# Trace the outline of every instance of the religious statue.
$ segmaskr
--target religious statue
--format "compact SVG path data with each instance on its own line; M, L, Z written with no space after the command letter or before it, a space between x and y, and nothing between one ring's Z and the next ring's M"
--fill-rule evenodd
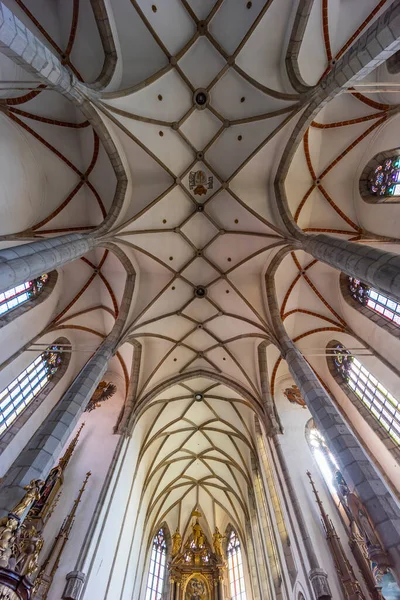
M178 527L172 537L173 544L172 549L172 557L175 557L180 551L182 543L182 537L180 533Z
M202 529L199 523L198 518L196 518L196 522L192 525L193 533L193 540L194 544L197 548L201 546L201 542L202 540L204 546L204 535L202 531Z
M304 408L306 408L306 404L303 399L301 395L301 393L297 385L292 385L292 386L283 390L283 393L288 400L292 403L298 404Z
M5 517L0 520L0 567L7 568L12 554L12 549L15 539L15 531L17 530L19 523L16 518L9 517Z
M217 556L221 558L223 558L222 544L222 540L224 536L220 533L218 527L215 528L215 532L213 535L213 545L214 551Z
M113 383L107 382L103 380L99 383L88 404L86 407L85 412L90 412L101 406L101 403L112 397L117 391L117 387Z
M37 479L35 480L31 480L30 484L24 487L27 492L16 506L12 509L11 514L19 518L23 515L33 502L39 500L40 496L40 491L45 482Z

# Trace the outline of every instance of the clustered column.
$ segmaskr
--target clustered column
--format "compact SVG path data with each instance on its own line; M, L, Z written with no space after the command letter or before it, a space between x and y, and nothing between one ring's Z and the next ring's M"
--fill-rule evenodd
M113 353L113 344L107 339L82 369L72 384L30 440L24 449L16 459L10 468L3 482L0 500L0 511L7 513L18 501L24 494L23 488L33 479L43 479L54 464L55 460L74 428L80 416L86 407L96 388L107 369L108 362Z
M362 447L346 423L331 399L302 355L292 342L288 339L283 342L282 353L286 360L293 379L299 388L306 403L319 429L326 439L328 445L335 454L345 478L353 483L355 490L366 507L380 537L392 561L394 571L400 576L400 510L383 481L365 453Z

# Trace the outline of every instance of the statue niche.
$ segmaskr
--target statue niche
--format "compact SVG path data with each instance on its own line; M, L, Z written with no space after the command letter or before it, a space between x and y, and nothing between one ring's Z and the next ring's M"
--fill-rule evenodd
M177 528L173 538L172 559L169 565L171 587L170 592L170 598L177 600L217 600L222 597L223 582L226 570L226 563L223 555L221 543L222 536L217 528L213 536L213 549L199 522L200 512L195 510L193 514L192 531L182 548L182 537Z

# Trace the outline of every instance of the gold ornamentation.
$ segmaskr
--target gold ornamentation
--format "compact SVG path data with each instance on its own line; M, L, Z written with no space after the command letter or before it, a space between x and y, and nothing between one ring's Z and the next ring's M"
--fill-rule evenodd
M194 546L198 548L204 545L204 535L201 527L199 523L198 518L197 517L195 522L192 526L193 534L193 540Z
M35 480L31 480L30 484L24 487L27 492L16 506L12 509L11 513L19 518L24 514L27 509L32 503L40 498L40 490L44 483L42 480L37 479Z
M219 531L218 527L215 528L215 532L213 535L213 545L214 551L217 556L223 559L222 541L224 537Z
M283 390L283 393L288 400L292 403L297 404L303 407L304 408L306 408L306 404L303 399L301 395L301 393L297 385L292 385L292 386Z
M182 543L182 537L180 533L178 527L172 537L173 542L172 551L172 557L176 556L180 551Z
M107 382L103 380L99 384L96 389L85 410L85 412L90 412L101 406L101 403L112 397L117 391L117 387L113 383Z

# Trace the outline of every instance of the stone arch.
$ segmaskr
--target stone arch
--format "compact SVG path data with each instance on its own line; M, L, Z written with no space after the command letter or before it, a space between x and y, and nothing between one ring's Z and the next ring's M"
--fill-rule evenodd
M376 168L386 160L395 156L400 156L400 148L395 148L380 152L370 159L362 172L359 183L359 191L362 198L365 202L372 204L385 203L396 204L400 203L400 196L379 196L375 195L369 190L368 183L369 179L372 175Z
M58 274L57 270L52 270L49 274L48 280L45 284L42 291L37 295L31 299L24 302L18 306L10 310L0 317L0 329L2 328L22 315L36 307L49 297L56 285L58 278Z
M327 354L326 358L329 371L332 377L361 415L399 464L400 462L400 448L385 429L379 422L362 401L347 384L337 370L335 366L333 357L328 355L328 351L335 347L336 345L342 343L337 340L332 340L326 345Z
M375 311L357 301L352 295L349 289L348 283L349 277L341 271L339 280L340 290L344 300L350 306L383 329L387 331L392 335L398 338L400 333L400 327L395 324Z
M54 375L46 385L42 389L39 393L24 409L13 422L9 428L4 431L2 435L0 435L0 456L11 442L15 436L45 400L50 392L51 392L67 371L71 356L69 352L63 353L63 359L61 364ZM65 337L60 337L53 341L49 346L55 344L70 344L70 341Z
M219 373L214 372L203 369L197 369L188 373L182 373L167 380L159 384L141 398L137 405L135 410L130 419L130 424L134 423L135 420L148 403L160 393L181 382L203 377L220 383L228 387L240 395L249 402L257 415L263 421L263 412L262 407L258 399L241 385L228 377Z
M171 559L172 543L172 538L168 524L164 521L153 529L150 534L148 544L148 557L146 563L147 567L145 571L145 576L144 581L147 588L147 582L149 574L151 559L152 548L154 539L158 532L162 529L166 547L165 563L165 567L163 577L163 581L161 597L166 598L168 593L169 583L168 579L167 562Z

